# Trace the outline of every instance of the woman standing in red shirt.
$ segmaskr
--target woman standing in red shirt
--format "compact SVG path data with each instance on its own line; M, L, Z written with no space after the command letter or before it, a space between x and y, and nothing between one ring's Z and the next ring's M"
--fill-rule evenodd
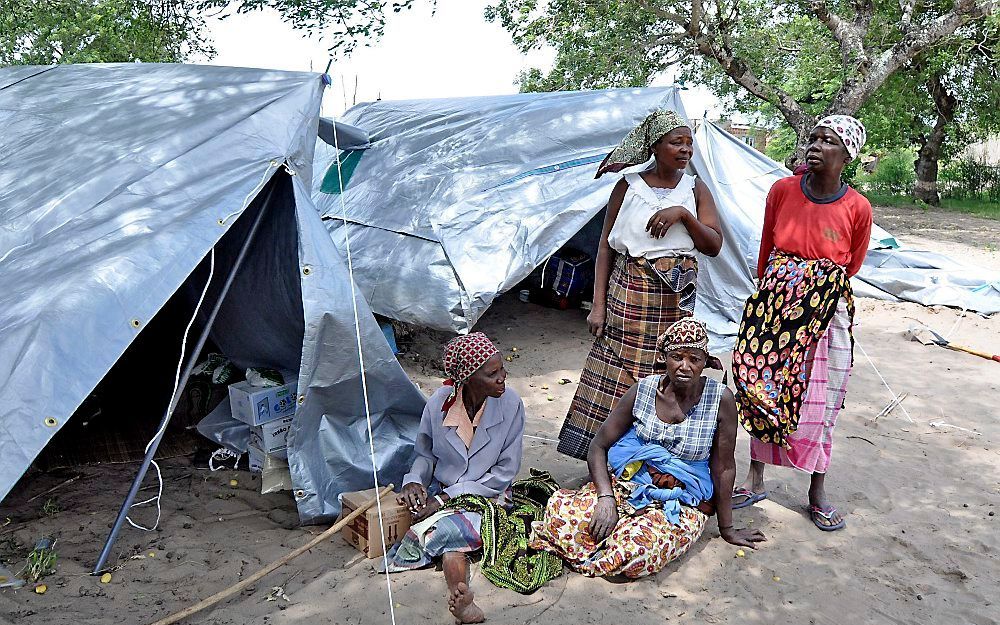
M806 172L776 181L768 195L758 265L759 289L746 303L733 356L737 406L740 422L751 435L751 466L744 484L733 492L733 509L747 506L768 497L764 485L764 464L793 467L811 474L808 509L813 522L823 531L839 530L847 523L825 495L825 476L830 463L834 423L843 404L853 357L853 299L849 279L860 270L868 247L873 214L869 200L840 180L845 165L857 156L867 137L863 124L851 116L835 115L822 119L812 131L806 155Z

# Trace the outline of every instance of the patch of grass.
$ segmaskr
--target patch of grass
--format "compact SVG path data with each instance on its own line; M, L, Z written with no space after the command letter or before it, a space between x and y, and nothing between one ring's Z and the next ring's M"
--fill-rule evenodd
M45 502L42 508L42 512L46 517L50 517L54 516L60 512L61 510L57 500L54 498L48 498Z
M1000 220L1000 203L977 199L967 199L943 198L940 207L932 207L925 203L906 196L890 195L883 195L872 193L865 194L874 206L883 206L917 208L927 210L932 208L949 211L958 212L994 219Z
M26 563L19 575L30 584L34 584L46 576L54 573L58 555L54 549L54 542L51 548L36 548L29 553L26 559Z

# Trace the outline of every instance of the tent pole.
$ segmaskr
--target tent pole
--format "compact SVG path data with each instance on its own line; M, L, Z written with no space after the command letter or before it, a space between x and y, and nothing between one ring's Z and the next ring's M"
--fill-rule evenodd
M177 386L177 391L172 398L163 416L157 435L151 442L139 470L123 503L101 552L92 574L102 573L118 534L122 527L153 459L179 400L204 345L218 313L250 247L269 207L274 190L273 182L220 292L212 310L202 330L195 347L189 354L186 366Z

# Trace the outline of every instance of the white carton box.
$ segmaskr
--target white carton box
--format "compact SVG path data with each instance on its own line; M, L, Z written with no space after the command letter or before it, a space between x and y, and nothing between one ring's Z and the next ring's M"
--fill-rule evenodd
M257 426L273 420L293 415L295 411L297 386L295 382L275 387L253 387L246 381L233 384L229 386L230 401L233 417L252 426Z
M290 416L267 422L259 426L250 427L250 445L256 447L265 453L282 457L287 457L285 453L287 446L287 437L295 416Z
M251 473L261 473L264 467L265 455L263 451L251 444L248 448L248 457L249 469Z

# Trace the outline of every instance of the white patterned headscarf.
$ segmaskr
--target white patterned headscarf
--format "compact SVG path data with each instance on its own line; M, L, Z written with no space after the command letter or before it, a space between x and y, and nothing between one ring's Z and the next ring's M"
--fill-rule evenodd
M856 118L846 115L830 115L823 118L816 124L815 128L822 127L828 128L837 134L844 144L851 158L856 159L867 139L867 133L863 124Z

